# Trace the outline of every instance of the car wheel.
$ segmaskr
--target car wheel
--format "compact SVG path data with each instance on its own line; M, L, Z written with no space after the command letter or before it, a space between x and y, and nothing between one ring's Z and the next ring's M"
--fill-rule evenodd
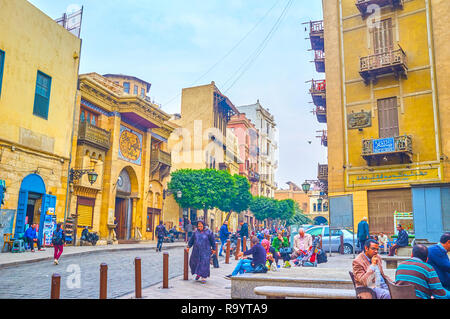
M353 247L349 244L344 244L344 254L352 254L353 252Z

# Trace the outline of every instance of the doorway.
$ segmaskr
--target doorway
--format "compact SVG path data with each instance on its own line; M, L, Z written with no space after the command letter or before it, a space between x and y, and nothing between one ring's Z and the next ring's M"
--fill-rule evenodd
M39 224L40 222L40 210L42 202L42 195L37 193L29 192L28 194L28 198L26 212L26 216L25 225Z
M132 206L132 202L131 198L126 198L116 197L115 208L115 218L117 226L116 227L116 234L118 240L129 240L131 236L131 228Z

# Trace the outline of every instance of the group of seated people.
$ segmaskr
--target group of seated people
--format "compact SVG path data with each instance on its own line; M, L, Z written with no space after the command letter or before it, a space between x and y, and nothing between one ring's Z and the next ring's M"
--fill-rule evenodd
M313 263L316 259L318 244L320 238L318 237L313 241L312 236L304 232L301 228L299 234L294 237L294 242L293 249L290 249L290 244L287 235L282 232L278 232L276 237L271 241L269 236L259 237L261 236L255 236L251 238L252 247L248 250L239 254L240 260L231 274L225 277L227 278L248 272L253 272L259 267L265 266L266 272L268 269L277 270L279 260L282 258L285 268L291 268L290 261L294 261L294 264L303 266L307 263ZM253 258L249 258L251 254Z
M356 287L366 287L370 288L375 292L377 299L389 299L391 298L387 282L394 283L398 285L413 285L415 289L417 298L426 299L450 299L450 264L448 253L450 250L450 233L447 232L442 235L438 244L428 247L424 245L417 245L413 246L411 258L400 264L396 270L395 279L395 283L383 272L382 259L379 254L379 244L375 239L370 239L365 242L364 249L353 261L352 265L355 282Z

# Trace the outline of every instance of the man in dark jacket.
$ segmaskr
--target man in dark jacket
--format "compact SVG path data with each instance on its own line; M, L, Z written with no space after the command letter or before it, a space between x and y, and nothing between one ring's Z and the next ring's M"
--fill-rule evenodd
M257 266L262 265L260 266L265 266L266 262L267 255L266 254L266 250L259 241L257 237L252 238L253 247L245 252L240 252L238 256L242 257L231 274L224 277L227 279L231 278L233 276L247 272L251 272L255 270ZM252 260L248 259L243 256L248 256L252 254Z
M437 245L430 246L428 249L428 262L435 270L442 284L445 289L450 290L450 261L448 256L448 252L450 252L450 232L446 232L441 236L440 241Z
M230 234L229 230L228 232L228 226L227 228L228 221L225 221L221 227L219 231L219 236L221 241L221 245L219 253L219 256L222 256L223 248L223 247L228 239Z
M249 238L248 225L246 222L241 222L241 228L239 232L241 239L241 245L243 251L243 238L246 237L247 239Z
M367 222L367 217L363 217L363 219L358 223L357 230L357 236L361 250L364 251L365 243L365 241L369 239L369 226Z
M168 233L164 225L163 226L163 221L160 221L160 224L156 227L155 232L158 240L157 245L156 251L159 252L157 251L161 252L163 242L165 235L166 237Z
M404 247L408 246L408 236L407 232L403 229L401 225L400 224L397 226L398 236L398 237L395 243L391 246L389 254L389 256L393 256L397 248Z

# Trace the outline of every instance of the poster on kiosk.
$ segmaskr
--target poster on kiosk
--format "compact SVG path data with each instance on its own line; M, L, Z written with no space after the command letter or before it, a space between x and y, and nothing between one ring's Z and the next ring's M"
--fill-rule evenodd
M53 233L56 229L56 216L54 210L56 209L52 208L49 208L45 216L44 224L43 228L44 242L44 246L50 246L52 245L52 241Z

